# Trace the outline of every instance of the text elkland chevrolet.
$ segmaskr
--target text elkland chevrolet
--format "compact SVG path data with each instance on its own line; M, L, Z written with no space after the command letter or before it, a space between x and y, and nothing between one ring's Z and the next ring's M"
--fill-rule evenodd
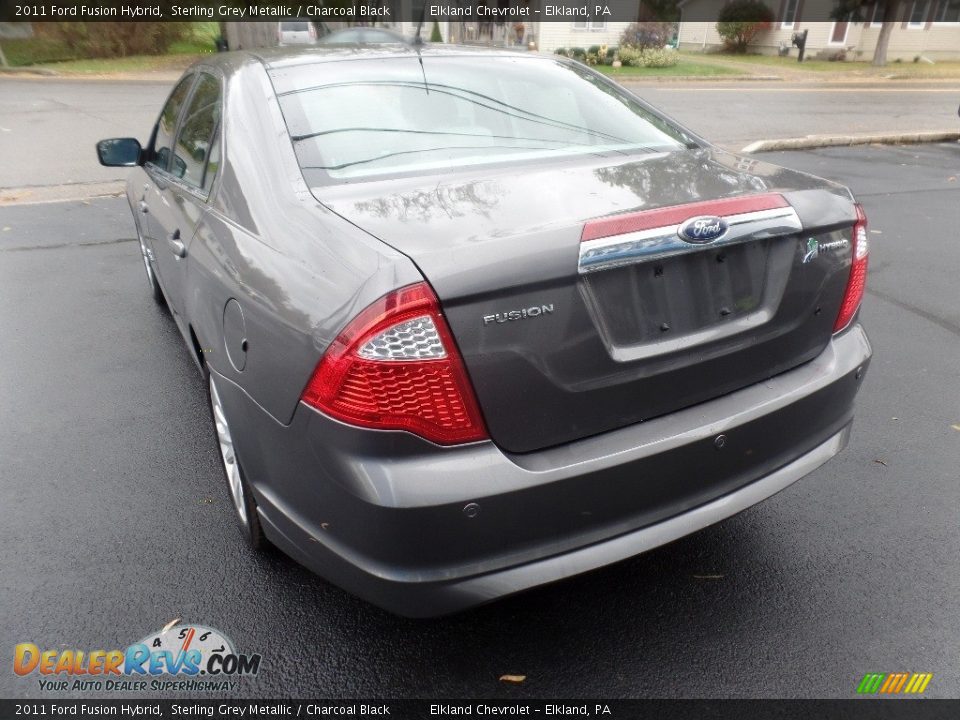
M206 378L229 488L245 533L256 547L269 541L331 581L397 613L419 617L454 611L635 555L720 520L773 495L843 449L871 349L857 318L867 267L866 220L849 191L830 182L719 151L600 75L566 59L483 50L381 46L218 54L195 65L174 88L144 149L132 139L105 140L97 147L104 164L136 166L127 186L149 281L157 300L165 301Z

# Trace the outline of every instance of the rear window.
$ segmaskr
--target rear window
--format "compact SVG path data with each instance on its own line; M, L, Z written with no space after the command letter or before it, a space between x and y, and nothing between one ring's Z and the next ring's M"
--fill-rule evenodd
M308 22L281 22L281 30L291 32L308 32Z
M310 182L330 182L395 174L412 174L509 161L535 161L591 154L635 154L676 150L696 144L681 131L590 71L547 58L485 57L424 57L422 64L416 56L336 63L337 72L307 72L285 79L290 90L280 95L281 106L301 165Z

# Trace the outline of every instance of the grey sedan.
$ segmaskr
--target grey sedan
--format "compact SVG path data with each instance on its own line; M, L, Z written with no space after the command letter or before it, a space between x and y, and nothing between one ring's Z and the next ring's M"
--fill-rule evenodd
M101 163L133 167L127 188L150 292L169 309L204 377L229 491L245 538L257 548L273 544L329 580L393 612L418 617L452 612L633 556L722 520L778 492L842 450L872 349L858 319L868 260L866 218L846 187L721 151L589 68L563 58L465 48L396 46L220 53L195 64L174 87L144 147L129 137L99 143Z

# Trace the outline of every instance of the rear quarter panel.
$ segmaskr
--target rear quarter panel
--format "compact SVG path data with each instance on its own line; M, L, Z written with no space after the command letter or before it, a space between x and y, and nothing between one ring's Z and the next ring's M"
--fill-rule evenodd
M259 405L280 422L290 423L303 388L325 349L351 317L384 293L422 278L408 259L324 208L306 189L269 79L261 63L253 58L226 77L224 90L223 159L207 211L190 245L187 312L203 360L219 373L240 386ZM242 309L248 348L242 369L238 369L227 355L224 334L224 307L234 297Z

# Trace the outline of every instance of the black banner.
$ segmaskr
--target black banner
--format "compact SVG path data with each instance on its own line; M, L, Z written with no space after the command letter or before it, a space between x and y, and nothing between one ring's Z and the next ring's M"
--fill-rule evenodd
M0 4L0 20L17 22L98 21L164 21L187 22L199 21L274 22L287 18L302 18L317 22L345 22L367 24L425 20L497 22L625 22L659 20L716 21L727 0L686 0L680 4L658 0L315 0L304 2L293 0L185 0L178 2L167 0L61 0L3 0ZM852 0L830 0L804 7L803 22L829 21L839 14L847 16ZM780 1L768 0L772 13L778 12ZM874 0L859 0L865 10ZM750 20L745 15L738 20Z
M106 717L203 719L210 718L447 718L460 717L483 718L592 718L668 720L751 720L755 719L788 720L856 720L860 719L897 720L945 720L960 717L960 700L942 700L874 699L863 698L851 700L584 700L346 700L92 700L0 700L0 718L102 718Z

